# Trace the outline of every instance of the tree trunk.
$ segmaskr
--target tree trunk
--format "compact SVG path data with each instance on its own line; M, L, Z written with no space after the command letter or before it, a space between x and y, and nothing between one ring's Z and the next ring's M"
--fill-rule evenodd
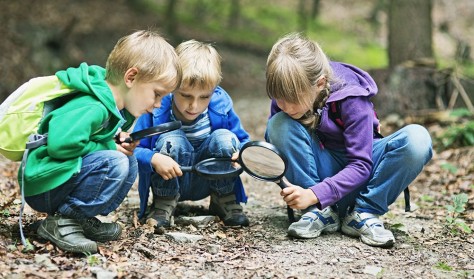
M172 34L176 33L177 26L176 15L176 7L178 0L168 0L168 3L166 11L166 28L167 34Z
M389 66L392 68L407 61L433 61L432 38L432 19L431 15L432 7L432 0L390 0L389 9L389 20L388 24L389 32L389 38L388 43L389 47Z
M228 25L229 28L237 28L240 21L240 0L232 0L231 3L229 16Z

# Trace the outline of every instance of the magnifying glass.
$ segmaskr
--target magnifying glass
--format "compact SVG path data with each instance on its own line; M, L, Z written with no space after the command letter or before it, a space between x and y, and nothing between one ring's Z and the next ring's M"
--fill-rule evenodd
M124 142L128 143L148 137L175 130L181 128L182 124L181 121L172 121L155 126L145 129L131 133L128 138L125 139Z
M257 179L265 181L274 182L282 189L288 187L283 178L287 169L287 158L273 145L267 142L261 141L252 141L245 144L240 151L239 157L239 161L242 167L248 174ZM295 222L294 210L287 206L287 213L290 222Z
M256 179L277 183L282 189L288 187L282 178L287 170L287 160L284 154L280 153L276 147L268 142L260 141L249 141L240 149L238 161L234 161L230 158L210 158L202 161L193 166L187 167L182 166L181 171L193 171L210 179L218 179L234 177L238 176L244 171ZM287 211L290 222L295 222L294 211L288 205Z
M210 158L199 162L192 166L181 166L181 170L184 172L194 172L211 180L213 180L236 177L241 174L243 170L241 166L230 158Z

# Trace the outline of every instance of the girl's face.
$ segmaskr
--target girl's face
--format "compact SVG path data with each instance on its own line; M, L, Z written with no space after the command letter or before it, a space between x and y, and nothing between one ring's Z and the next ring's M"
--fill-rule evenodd
M191 87L183 87L177 90L173 94L173 111L176 117L180 120L184 122L191 122L195 120L208 106L210 102L213 91L208 89L200 89Z
M304 115L311 109L314 102L316 98L321 92L325 87L327 80L325 76L321 76L317 81L315 86L307 92L303 92L300 96L303 96L304 100L300 100L303 102L291 102L281 99L275 99L277 104L280 109L291 117L291 118L296 120L301 118Z
M173 84L169 83L164 83L159 81L145 82L139 82L135 80L134 84L129 88L129 92L125 96L125 107L133 116L138 117L145 113L152 113L153 109L161 107L161 99L170 92L174 89Z
M296 120L302 117L306 112L310 110L310 109L307 105L303 104L291 103L282 99L275 99L276 102L279 108L289 116L294 119Z

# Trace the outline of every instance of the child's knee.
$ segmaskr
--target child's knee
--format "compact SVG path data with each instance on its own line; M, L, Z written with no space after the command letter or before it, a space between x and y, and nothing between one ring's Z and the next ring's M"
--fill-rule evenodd
M225 129L217 129L211 133L210 137L209 146L209 150L214 153L219 152L226 153L230 153L222 155L230 155L238 150L240 146L240 141L234 133L229 130Z
M406 131L406 136L410 146L410 153L413 160L425 160L425 164L432 156L432 140L430 135L426 128L420 125L416 124L412 124L405 127Z
M123 179L127 178L128 175L130 170L131 163L128 156L121 152L117 151L113 151L108 154L108 165L110 171L109 172L107 176L110 178L123 180Z
M189 152L193 149L190 143L187 139L183 131L179 130L165 134L161 136L157 142L155 147L156 151L169 156L174 157L178 156L180 154Z
M277 146L285 146L291 135L307 135L307 131L305 129L301 124L290 117L285 113L279 112L272 117L267 123L266 138L269 142Z

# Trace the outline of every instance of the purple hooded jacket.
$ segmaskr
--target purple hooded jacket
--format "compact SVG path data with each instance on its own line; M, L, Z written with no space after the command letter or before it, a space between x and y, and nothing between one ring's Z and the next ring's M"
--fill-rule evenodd
M344 168L332 177L328 177L310 188L319 199L318 208L324 208L333 204L352 191L367 182L370 176L373 164L372 159L372 153L374 137L373 131L378 128L379 122L374 113L373 105L370 98L376 94L378 90L374 81L368 73L352 65L336 62L330 62L334 76L334 81L331 85L331 93L322 112L320 124L317 129L319 139L325 148L337 150L345 150L346 154L347 164ZM328 104L335 101L339 101L341 108L341 118L344 124L343 130L328 117ZM271 116L281 111L274 100L272 99Z

